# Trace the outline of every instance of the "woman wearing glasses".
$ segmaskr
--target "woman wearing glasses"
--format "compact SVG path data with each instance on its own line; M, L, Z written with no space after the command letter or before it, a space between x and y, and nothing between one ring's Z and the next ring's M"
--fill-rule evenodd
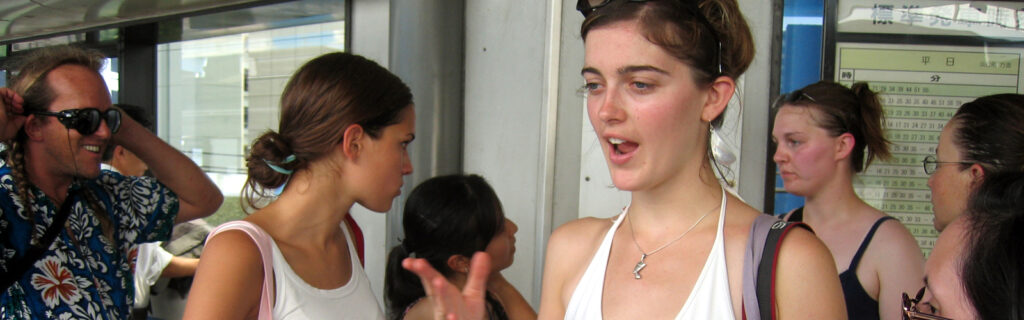
M1024 238L1018 235L1024 224L1024 171L1008 171L989 174L970 198L967 211L963 216L952 221L940 235L926 265L926 287L919 290L913 298L905 294L903 308L906 319L1024 319L1024 293L1020 289L1024 284Z
M862 171L876 158L889 157L888 143L882 132L882 107L877 97L865 83L856 83L850 88L831 82L818 82L784 96L774 106L773 140L777 146L773 159L776 163L787 192L805 197L805 206L787 214L786 221L803 221L810 225L832 254L843 290L849 319L899 319L898 305L900 294L920 287L924 258L914 238L904 226L891 217L865 203L854 191L852 183L855 174Z
M936 229L941 231L958 216L965 211L969 195L982 181L986 175L1004 171L1024 171L1024 129L1021 125L1024 121L1024 96L1016 94L1000 94L979 98L960 107L941 132L935 156L929 156L924 161L925 172L931 175L927 181L932 193L931 201L935 215L934 224Z

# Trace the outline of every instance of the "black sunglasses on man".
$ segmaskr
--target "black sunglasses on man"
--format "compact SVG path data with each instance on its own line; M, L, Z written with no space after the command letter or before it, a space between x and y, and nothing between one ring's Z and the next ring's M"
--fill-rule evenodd
M31 112L31 114L46 116L53 116L68 129L74 129L84 136L90 135L97 131L102 121L106 121L111 133L117 133L121 124L121 113L118 109L111 107L105 111L101 111L95 108L68 109L56 112L40 111Z

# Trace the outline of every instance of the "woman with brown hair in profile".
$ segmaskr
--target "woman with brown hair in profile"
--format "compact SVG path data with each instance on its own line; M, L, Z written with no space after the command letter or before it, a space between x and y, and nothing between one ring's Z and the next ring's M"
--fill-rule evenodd
M876 94L869 89L867 83L854 83L851 88L835 83L822 81L805 87L782 97L773 109L774 115L773 140L777 146L773 158L777 165L787 192L805 197L805 205L785 216L788 221L802 221L812 227L831 252L838 270L843 270L839 277L843 290L849 319L900 319L898 304L901 293L920 287L924 258L914 238L906 228L895 219L869 205L856 194L853 187L854 174L861 172L876 158L888 158L889 142L884 138L882 108Z
M352 206L357 203L373 211L384 212L389 210L403 183L403 176L413 172L406 148L414 138L415 117L410 90L400 79L370 60L347 53L330 53L309 61L299 69L286 86L281 99L281 119L278 131L268 131L255 141L246 160L249 174L243 193L246 204L258 209L242 221L228 223L211 232L195 280L185 313L187 319L325 319L340 316L362 319L385 319L359 262L349 232L342 222ZM269 191L282 189L275 199ZM273 252L269 260L262 252Z

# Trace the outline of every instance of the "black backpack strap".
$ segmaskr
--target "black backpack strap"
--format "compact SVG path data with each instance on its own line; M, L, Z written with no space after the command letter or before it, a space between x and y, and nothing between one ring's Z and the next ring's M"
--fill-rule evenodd
M2 294L25 274L35 262L37 262L53 243L68 219L74 199L77 195L77 192L72 191L64 201L54 219L48 227L37 245L30 245L24 256L19 260L15 261L3 274L0 284L0 294ZM27 208L30 210L31 206Z
M763 253L757 268L756 285L756 292L760 314L762 319L775 319L775 304L776 300L775 293L775 278L778 259L779 247L782 241L789 231L796 227L800 227L812 231L807 225L801 222L788 222L780 220L772 224L766 238Z

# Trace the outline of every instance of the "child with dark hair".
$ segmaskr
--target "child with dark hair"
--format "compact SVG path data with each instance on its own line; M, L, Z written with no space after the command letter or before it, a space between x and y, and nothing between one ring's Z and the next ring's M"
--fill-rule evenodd
M494 191L482 177L475 175L449 175L432 178L422 183L413 190L407 199L403 215L403 228L405 236L401 244L392 248L388 259L385 294L389 319L432 319L435 312L418 277L402 267L402 261L409 257L423 258L453 284L461 288L465 285L469 271L470 260L475 252L482 251L489 253L492 262L491 275L487 280L486 306L488 319L536 319L536 314L517 290L501 276L500 271L510 266L514 258L516 225L505 217L500 201Z

